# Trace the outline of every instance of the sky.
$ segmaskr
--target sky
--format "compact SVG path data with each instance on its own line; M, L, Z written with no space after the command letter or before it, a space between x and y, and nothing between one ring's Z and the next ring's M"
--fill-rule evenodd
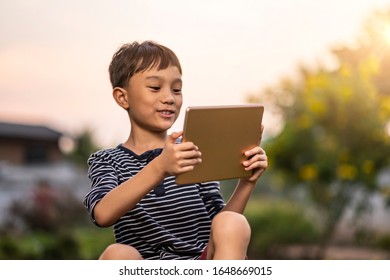
M169 47L179 56L183 70L183 92L184 102L181 114L171 131L183 129L184 107L202 105L237 105L246 103L246 97L278 82L281 78L293 76L299 65L331 64L330 49L335 46L352 44L362 30L362 24L374 11L390 9L390 0L331 0L323 1L301 0L207 0L190 1L176 0L66 0L0 0L0 121L11 121L46 125L74 136L87 128L91 129L98 144L107 147L116 145L125 141L129 133L129 122L125 111L114 102L108 74L108 68L112 55L122 44L134 41L153 40ZM265 107L265 127L274 125L272 116Z

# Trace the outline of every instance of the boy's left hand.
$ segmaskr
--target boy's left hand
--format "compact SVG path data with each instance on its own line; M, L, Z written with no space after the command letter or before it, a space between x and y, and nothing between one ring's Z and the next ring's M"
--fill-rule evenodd
M263 173L264 173L268 166L268 161L266 153L261 147L256 147L249 150L245 151L244 155L249 159L246 160L242 163L245 169L245 170L249 171L252 170L253 172L252 176L246 179L251 182L256 182ZM262 126L261 129L261 134L259 142L261 143L261 138L264 130L264 126Z
M266 152L260 147L256 147L243 153L249 158L242 163L245 169L245 170L249 171L252 170L253 172L252 176L246 179L251 182L253 182L257 181L260 176L264 173L268 166L268 162Z

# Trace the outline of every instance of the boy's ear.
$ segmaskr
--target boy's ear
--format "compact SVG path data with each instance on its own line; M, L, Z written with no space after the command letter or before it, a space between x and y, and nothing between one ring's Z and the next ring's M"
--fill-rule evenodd
M126 90L120 87L115 87L113 90L113 96L117 104L126 110L129 109L128 94Z

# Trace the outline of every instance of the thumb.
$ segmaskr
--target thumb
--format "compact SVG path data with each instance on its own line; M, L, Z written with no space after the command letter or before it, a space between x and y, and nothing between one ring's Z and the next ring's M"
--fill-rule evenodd
M179 131L181 132L174 132L171 134L170 134L168 138L169 142L174 143L175 143L178 138L182 136L183 132L184 131Z
M264 126L262 123L261 128L259 142L260 145L261 143L264 130Z

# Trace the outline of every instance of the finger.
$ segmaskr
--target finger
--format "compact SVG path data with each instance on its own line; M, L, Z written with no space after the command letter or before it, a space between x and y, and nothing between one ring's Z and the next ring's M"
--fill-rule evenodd
M174 174L177 175L181 174L194 170L196 164L191 164L193 165L185 165L179 168Z
M196 167L195 166L201 163L201 159L199 158L192 158L188 159L184 159L180 160L177 162L177 166L174 173L176 175L181 174L192 170Z
M256 161L252 163L250 163L246 165L244 165L244 167L246 171L258 169L260 168L261 169L266 169L268 166L268 162L265 160L258 160L260 161Z
M191 149L193 150L188 150L180 152L179 156L181 160L196 159L201 159L201 152L197 150Z
M250 170L258 168L264 168L266 169L268 165L268 161L267 156L265 153L265 151L262 151L262 153L254 155L247 160L242 163L245 168L245 170Z
M244 169L248 170L263 169L267 169L268 167L268 161L266 160L259 160L261 161L257 161L251 164Z
M261 160L262 160L262 159L261 155L257 154L253 156L247 160L242 163L245 166L243 167L248 167L253 164Z
M264 126L262 123L261 127L261 131L259 139L259 144L260 144L262 140L262 136L264 131Z
M182 142L184 143L180 143L175 146L175 149L178 151L198 151L199 149L194 143L190 142Z
M173 132L173 133L169 135L168 139L170 143L175 143L178 138L182 136L183 132L184 131L180 131L178 132Z
M256 154L262 154L264 153L265 155L265 152L261 147L257 146L249 150L245 151L244 155L249 158L250 157L251 157Z
M259 170L255 170L252 175L247 179L250 181L257 181L260 176L264 173L266 169L257 169Z
M187 159L184 159L179 161L178 165L182 168L188 167L190 166L194 166L201 163L201 158L191 158Z

